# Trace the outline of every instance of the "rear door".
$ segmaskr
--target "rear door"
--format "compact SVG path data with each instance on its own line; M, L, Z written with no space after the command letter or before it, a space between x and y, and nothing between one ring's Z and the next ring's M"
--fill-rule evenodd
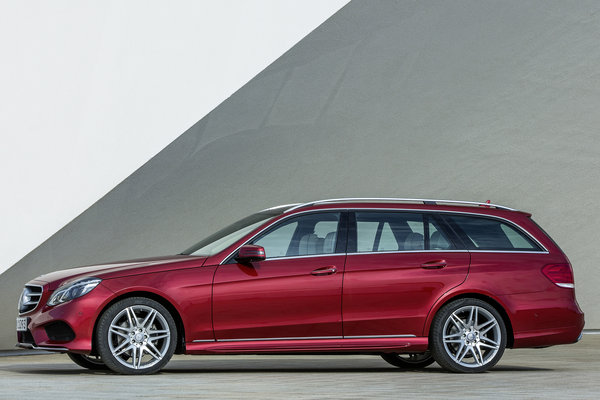
M427 314L436 300L445 292L463 282L467 276L470 258L467 250L458 250L451 232L443 222L432 213L368 210L359 210L350 214L348 250L343 286L343 329L345 337L362 336L414 335L421 336Z

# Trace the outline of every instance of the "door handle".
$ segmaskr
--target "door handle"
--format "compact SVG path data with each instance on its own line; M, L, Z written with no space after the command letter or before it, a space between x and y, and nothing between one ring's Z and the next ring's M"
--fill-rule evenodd
M421 268L426 269L439 269L444 268L447 264L445 260L436 260L432 261L429 261L422 264L421 263Z
M334 266L325 266L327 267L318 268L311 272L312 275L317 276L331 275L336 273L338 269Z

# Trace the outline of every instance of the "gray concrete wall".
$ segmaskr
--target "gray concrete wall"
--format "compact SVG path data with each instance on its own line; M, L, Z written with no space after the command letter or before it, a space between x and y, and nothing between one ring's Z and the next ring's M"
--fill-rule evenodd
M399 196L491 201L532 212L536 220L555 238L569 256L575 268L577 295L586 314L588 328L600 328L600 311L595 307L600 276L596 263L600 221L597 203L600 196L600 4L596 1L390 1L351 2L95 204L0 276L0 348L13 346L17 298L25 282L45 272L85 264L132 257L177 253L225 224L254 211L278 204L338 196Z

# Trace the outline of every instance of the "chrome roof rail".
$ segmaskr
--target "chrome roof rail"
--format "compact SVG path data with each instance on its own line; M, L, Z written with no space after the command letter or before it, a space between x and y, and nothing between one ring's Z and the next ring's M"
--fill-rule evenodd
M430 205L436 205L440 203L455 205L470 205L494 208L503 210L516 211L518 210L504 206L490 203L466 201L431 199L398 198L336 198L334 199L326 199L313 201L296 205L286 210L288 212L297 209L314 205L330 203L351 202L415 202Z
M268 208L260 211L261 212L265 212L277 210L277 209L289 207L294 208L295 206L299 206L303 204L301 203L290 203L292 204L288 204L280 205ZM288 210L284 210L284 212L286 211Z

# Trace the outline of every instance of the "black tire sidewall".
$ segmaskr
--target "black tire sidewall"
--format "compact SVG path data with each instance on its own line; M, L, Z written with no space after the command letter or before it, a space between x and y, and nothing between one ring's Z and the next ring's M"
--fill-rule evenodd
M145 297L131 297L116 302L103 312L99 319L97 327L96 344L97 350L106 366L111 370L118 373L123 374L139 375L155 373L164 367L170 360L175 350L177 339L177 330L175 322L172 315L163 305L156 301ZM113 355L108 344L108 333L110 325L115 316L125 308L136 305L141 305L153 308L161 314L167 322L170 332L170 341L168 349L164 357L157 363L151 367L140 369L129 368L120 363Z
M102 362L94 362L88 359L85 355L74 353L67 353L68 356L73 362L82 367L91 370L106 370L109 368Z
M431 355L428 358L418 362L408 362L400 357L400 354L396 353L385 353L380 355L384 360L390 364L399 368L406 369L421 369L426 367L430 365L435 362L435 361Z
M491 305L483 300L472 298L463 298L448 303L439 310L434 318L430 332L430 341L432 354L437 363L446 369L453 372L472 373L484 372L491 368L499 361L503 354L507 343L507 332L504 320L498 311ZM498 322L501 333L500 347L493 359L489 362L482 366L472 368L461 365L454 361L446 351L443 340L443 330L445 322L452 312L466 306L477 306L483 308L491 313Z

